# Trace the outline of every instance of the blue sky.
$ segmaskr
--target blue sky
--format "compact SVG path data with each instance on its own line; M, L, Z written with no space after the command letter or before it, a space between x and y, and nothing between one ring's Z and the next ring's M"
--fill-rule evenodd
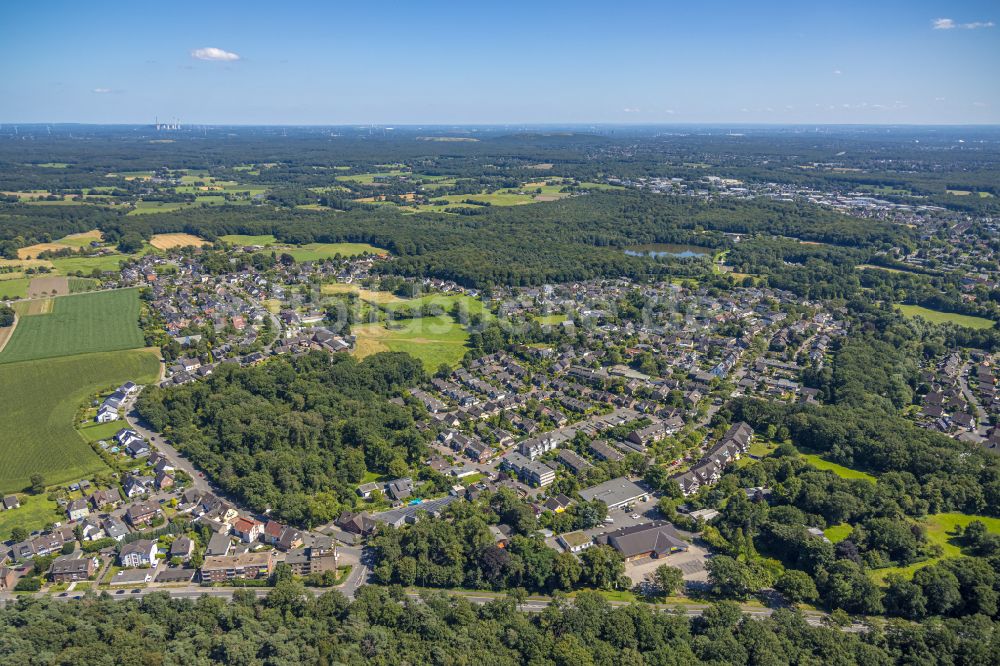
M49 2L41 0L6 4L0 16L0 122L74 122L141 123L176 118L187 124L677 123L1000 123L1000 3L993 1L874 0L819 3L797 1L623 2L356 2Z

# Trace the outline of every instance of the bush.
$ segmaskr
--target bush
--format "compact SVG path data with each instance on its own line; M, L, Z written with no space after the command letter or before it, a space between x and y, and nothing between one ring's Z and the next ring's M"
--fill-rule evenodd
M25 576L19 580L15 587L15 591L37 591L41 589L41 579L34 576Z

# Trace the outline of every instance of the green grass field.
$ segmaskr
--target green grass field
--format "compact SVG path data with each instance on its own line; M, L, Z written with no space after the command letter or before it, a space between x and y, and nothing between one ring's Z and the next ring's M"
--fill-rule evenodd
M894 567L879 569L871 572L877 582L882 583L889 574L900 574L908 578L912 577L913 573L923 567L940 561L944 559L958 557L963 553L951 533L959 526L965 527L974 520L982 521L990 532L1000 534L1000 518L970 515L959 513L943 513L929 516L922 522L926 527L927 540L942 547L942 556L909 565L905 567Z
M117 271L121 262L128 256L118 253L114 254L86 257L59 258L51 260L53 266L58 274L66 275L79 271L89 276L95 269L105 272Z
M25 298L27 294L27 290L30 282L30 278L17 277L17 278L0 280L0 299L4 299Z
M0 365L0 384L3 388L4 399L0 403L0 456L0 493L20 491L29 484L31 474L41 473L48 485L74 481L107 468L74 427L74 420L80 405L98 391L108 390L127 380L145 383L155 380L159 373L158 353L154 350L134 350L69 356Z
M69 278L68 281L70 292L71 294L87 292L93 290L101 283L97 280L89 278Z
M286 248L276 249L276 251L287 253L300 262L321 260L333 257L338 254L342 256L354 256L366 253L379 254L384 254L385 250L363 243L311 243L303 246L290 246Z
M845 523L841 523L827 528L824 532L824 534L831 542L836 543L845 539L849 536L853 529L851 525Z
M22 317L5 349L0 354L0 363L8 363L68 355L139 348L144 345L144 338L138 326L139 307L138 290L129 289L64 296L55 299L52 313Z
M374 323L352 326L352 333L357 336L354 353L361 358L382 351L406 352L419 359L429 371L436 371L441 364L456 365L465 354L468 335L464 328L449 315L436 316L394 322L389 329L382 323Z
M960 326L976 329L986 329L991 328L995 325L994 321L985 318L961 314L938 311L926 308L920 306L897 304L895 308L908 318L920 317L931 323L938 324L951 323Z
M21 527L30 532L41 529L49 523L59 522L64 515L54 500L47 500L47 494L36 495L20 494L19 499L21 506L17 509L5 511L0 511L0 540L6 540L10 538L11 530L16 527Z
M559 313L560 314L552 314L539 316L535 316L533 319L541 325L557 325L567 320L567 315Z
M436 305L441 307L445 312L449 312L456 303L470 315L487 315L484 304L481 300L464 295L435 293L411 299L395 300L388 300L383 304L387 312L401 312L415 308L421 308L427 305ZM380 295L386 292L375 292Z
M265 246L275 244L279 241L271 234L261 235L252 235L232 234L219 237L222 240L228 243L246 246L258 245Z
M122 428L126 426L123 420L115 421L107 423L97 423L91 420L86 425L79 427L78 431L83 438L88 442L97 442L103 440L109 440Z
M801 454L805 459L817 469L831 471L842 478L849 479L862 479L874 483L876 478L871 475L857 470L848 468L826 460L815 454Z

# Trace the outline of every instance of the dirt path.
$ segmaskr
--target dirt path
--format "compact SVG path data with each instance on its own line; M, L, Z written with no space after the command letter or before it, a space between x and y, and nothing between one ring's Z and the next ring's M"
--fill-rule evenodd
M15 313L14 323L11 326L0 329L0 354L2 352L9 341L12 338L20 317Z

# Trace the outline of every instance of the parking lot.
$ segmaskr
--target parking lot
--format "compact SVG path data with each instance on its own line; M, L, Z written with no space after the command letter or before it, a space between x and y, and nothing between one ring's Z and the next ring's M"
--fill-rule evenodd
M660 566L665 564L679 569L683 572L685 581L698 582L703 582L707 580L707 572L705 567L709 554L707 549L695 543L691 543L688 552L677 553L656 559L650 558L645 558L626 564L625 572L634 584L642 583L647 576Z

